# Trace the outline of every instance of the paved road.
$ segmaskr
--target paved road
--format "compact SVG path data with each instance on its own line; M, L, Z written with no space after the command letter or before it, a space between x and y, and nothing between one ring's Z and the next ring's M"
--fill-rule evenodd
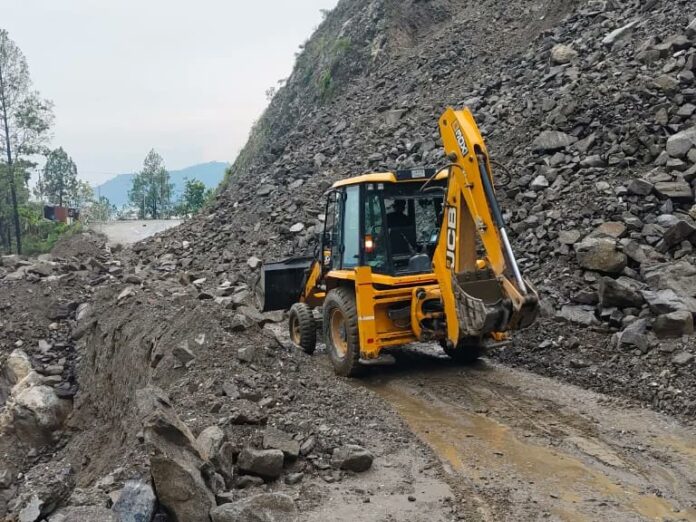
M179 220L135 220L133 221L117 221L102 223L94 223L90 224L90 228L95 231L106 235L110 244L131 244L178 225L183 221Z

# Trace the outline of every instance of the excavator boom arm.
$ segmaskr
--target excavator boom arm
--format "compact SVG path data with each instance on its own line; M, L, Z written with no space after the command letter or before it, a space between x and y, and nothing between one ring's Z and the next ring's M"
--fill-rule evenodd
M451 163L449 171L445 213L433 262L442 293L447 319L447 336L454 345L464 337L476 337L496 331L502 331L526 326L533 321L538 311L538 297L529 283L523 279L508 238L502 213L496 198L487 150L482 137L473 117L468 109L456 111L450 108L441 117L439 123L445 152ZM485 252L484 271L479 264L477 246L479 238Z

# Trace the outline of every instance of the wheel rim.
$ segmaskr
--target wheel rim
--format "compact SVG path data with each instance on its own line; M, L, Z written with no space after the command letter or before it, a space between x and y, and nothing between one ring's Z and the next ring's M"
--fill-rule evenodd
M338 355L342 358L346 355L348 349L346 325L344 316L340 309L335 309L332 313L330 323L332 344L335 348Z
M290 335L292 342L299 346L301 337L299 321L296 317L291 318L290 331Z

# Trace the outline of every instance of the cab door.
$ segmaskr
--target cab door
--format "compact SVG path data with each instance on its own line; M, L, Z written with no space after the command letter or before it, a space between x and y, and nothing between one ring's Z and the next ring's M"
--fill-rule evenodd
M342 248L342 205L343 195L342 191L336 190L328 194L325 216L325 222L324 233L322 239L322 267L323 273L340 268L340 264Z
M330 192L327 203L325 227L322 250L323 260L323 268L325 273L331 270L348 270L361 266L362 259L361 236L361 225L360 186L356 185Z
M343 222L342 239L343 243L342 247L341 266L342 269L352 269L361 265L361 222L360 189L359 185L347 186L343 200Z

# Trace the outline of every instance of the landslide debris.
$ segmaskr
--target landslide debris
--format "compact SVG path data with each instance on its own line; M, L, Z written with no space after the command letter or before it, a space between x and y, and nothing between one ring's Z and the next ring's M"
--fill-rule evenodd
M309 512L355 473L370 473L404 452L434 461L390 410L374 406L374 395L335 377L328 367L288 345L278 332L285 327L283 314L260 314L253 306L250 288L262 262L312 251L324 221L321 194L337 179L371 170L442 164L436 118L447 105L469 105L481 125L494 158L511 173L508 185L498 187L522 267L544 297L545 318L494 357L616 395L632 397L667 412L692 415L696 406L693 318L696 296L694 210L696 99L696 14L688 1L454 0L342 0L304 47L294 71L259 122L212 206L196 219L115 255L98 239L82 236L37 261L3 256L0 277L1 416L0 515L28 520L108 519L114 512L171 521L194 513L221 521L247 516L292 516ZM445 521L467 514L466 499L443 499L428 515ZM351 486L345 495L366 501L383 493ZM384 494L410 495L414 477ZM417 473L438 475L431 463ZM30 438L21 423L34 422ZM32 400L16 400L28 388Z
M437 0L426 2L344 2L311 39L294 72L257 125L208 214L139 247L142 257L160 254L157 264L180 256L181 267L222 275L230 267L240 267L240 277L251 281L261 262L312 252L325 217L321 194L336 180L368 171L443 164L436 119L447 105L469 106L480 124L500 174L511 173L509 184L498 188L521 267L543 296L544 316L535 328L516 336L514 344L493 355L505 361L597 389L638 399L666 412L692 416L696 403L693 367L690 362L696 343L691 332L696 302L696 205L696 149L693 138L696 125L696 42L693 6L687 1L464 2ZM308 71L320 72L331 55L336 79L331 92L322 96ZM196 239L194 252L184 252L176 245ZM349 51L335 55L332 45L340 40ZM380 28L377 36L371 30L374 21Z
M404 455L431 463L418 474L438 476L434 458L406 429L394 413L376 405L370 392L335 379L329 365L316 366L311 358L287 343L283 313L260 314L250 303L249 287L232 273L207 296L205 289L206 274L146 265L129 251L115 254L98 238L93 257L21 259L0 283L1 295L15 298L3 316L3 399L1 421L0 513L11 520L151 520L228 520L243 516L294 516L318 507L331 489L356 476ZM344 487L346 498L366 499L412 491L412 485L393 484L385 489ZM462 510L443 498L438 509L451 518ZM26 268L40 262L52 268L41 276ZM47 371L58 354L64 369ZM57 300L51 307L45 304L48 294ZM232 295L245 298L219 301ZM85 235L79 241L93 241Z

